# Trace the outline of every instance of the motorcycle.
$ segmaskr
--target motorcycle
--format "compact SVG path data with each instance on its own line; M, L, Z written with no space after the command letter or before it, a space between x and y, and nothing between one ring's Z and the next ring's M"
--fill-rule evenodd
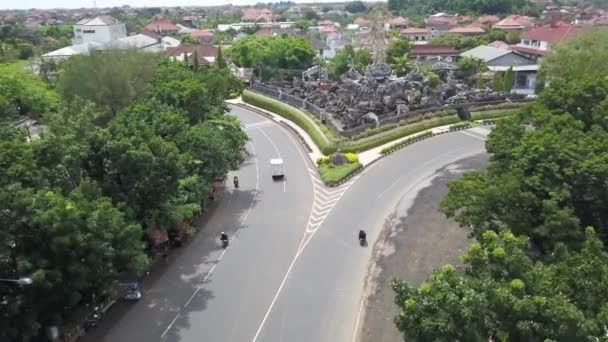
M239 188L239 182L237 177L234 177L233 182L234 182L234 186L235 188Z
M366 237L366 233L361 231L359 234L359 241L361 246L366 246L367 244Z
M222 248L226 249L228 247L229 241L228 239L221 239L222 247Z

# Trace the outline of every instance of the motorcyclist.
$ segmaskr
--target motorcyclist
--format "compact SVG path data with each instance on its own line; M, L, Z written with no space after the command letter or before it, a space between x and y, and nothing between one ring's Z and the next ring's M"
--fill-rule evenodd
M359 233L359 240L361 241L365 241L366 239L366 232L364 230L360 230Z
M224 242L228 241L228 236L225 232L221 232L220 239L220 240Z
M239 181L237 176L234 176L233 180L234 184L234 187L237 188L238 188L239 184Z

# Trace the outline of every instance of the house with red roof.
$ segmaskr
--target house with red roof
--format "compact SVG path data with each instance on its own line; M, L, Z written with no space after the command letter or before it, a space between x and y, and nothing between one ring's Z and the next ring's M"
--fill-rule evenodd
M397 29L407 28L409 24L409 20L401 16L396 17L392 18L386 20L384 24L386 30Z
M455 27L451 29L447 32L449 34L453 34L467 36L472 36L481 35L485 33L484 29L480 27L470 26L465 26L463 27Z
M575 36L582 29L579 27L556 20L554 20L549 24L533 28L521 35L521 42L514 47L515 51L532 58L539 58L551 51L552 45L565 41Z
M365 19L361 17L359 17L354 20L353 24L361 26L369 26L373 23L369 20Z
M400 37L407 39L414 44L426 44L431 38L430 31L425 28L415 28L411 27L411 28L402 29L400 32Z
M213 33L209 31L201 29L194 29L190 34L192 37L198 40L202 43L210 43L213 39Z
M269 9L246 8L240 20L247 22L273 22L273 12Z
M330 20L326 20L328 19L324 20L317 23L319 24L317 25L326 27L329 26L333 26L333 22Z
M505 31L523 30L529 28L533 26L533 22L529 17L518 15L510 15L505 18L494 25L493 28L499 29Z
M431 37L435 37L442 34L447 33L451 29L458 26L458 21L456 17L450 16L440 16L434 15L436 16L431 16L425 19L426 27L429 31L431 35Z
M155 20L146 25L143 29L144 30L155 31L155 32L172 31L179 31L180 29L178 26L170 22L169 20L163 18L161 19Z
M417 45L413 45L410 51L410 58L414 60L421 61L432 61L455 62L458 60L459 54L454 47L446 44L421 44Z
M218 53L218 48L211 44L200 44L198 45L184 45L176 47L171 47L166 49L165 54L169 57L176 60L180 61L184 61L185 55L188 60L191 65L195 54L195 50L198 56L198 60L200 65L204 65L211 66L215 64Z

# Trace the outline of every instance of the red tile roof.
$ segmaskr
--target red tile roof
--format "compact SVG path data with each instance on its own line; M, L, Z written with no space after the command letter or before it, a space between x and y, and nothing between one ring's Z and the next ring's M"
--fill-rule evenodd
M356 19L355 19L353 23L359 25L370 25L371 23L371 21L360 17Z
M532 21L527 17L518 15L510 15L505 18L494 25L494 27L503 28L510 28L527 27L532 25Z
M329 20L325 20L321 21L318 23L319 25L326 26L333 25L333 22Z
M201 44L197 45L183 45L176 47L169 47L165 52L167 56L172 57L176 57L183 56L186 52L190 57L196 49L197 51L200 64L208 65L211 64L205 57L217 57L218 52L218 48L213 45L209 44Z
M449 45L439 44L426 44L424 45L413 45L411 49L411 55L415 56L416 55L459 55L455 48Z
M551 24L550 24L539 27L534 28L522 34L520 38L524 39L542 41L553 43L560 42L569 38L570 38L580 31L579 27L561 22L559 22L552 26Z
M165 19L159 19L161 20L156 20L151 22L142 29L142 31L145 30L149 31L156 32L159 30L164 31L178 31L181 29L180 28L169 21Z
M399 32L402 34L427 34L430 32L425 28L405 28L407 29L403 29Z
M454 34L467 34L471 35L478 34L483 34L486 32L483 28L471 26L467 26L469 27L455 27L449 30L448 32Z
M196 29L191 32L191 36L196 38L209 37L213 37L213 33L210 32L206 30Z
M425 20L427 26L431 26L456 25L457 23L457 19L452 17L430 17Z
M268 9L247 8L244 12L242 18L241 16L241 20L246 21L264 21L268 22L272 21L272 16L273 18L272 11Z
M386 24L399 26L408 25L408 23L409 23L407 19L401 16L393 18L391 18L385 21Z

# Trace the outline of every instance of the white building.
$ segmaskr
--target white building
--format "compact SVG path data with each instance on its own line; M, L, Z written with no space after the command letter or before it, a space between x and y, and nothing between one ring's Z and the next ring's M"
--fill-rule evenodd
M127 36L126 28L125 24L109 16L101 16L91 19L89 18L81 20L73 26L74 36L73 43L76 45L93 42L100 43L107 43Z

